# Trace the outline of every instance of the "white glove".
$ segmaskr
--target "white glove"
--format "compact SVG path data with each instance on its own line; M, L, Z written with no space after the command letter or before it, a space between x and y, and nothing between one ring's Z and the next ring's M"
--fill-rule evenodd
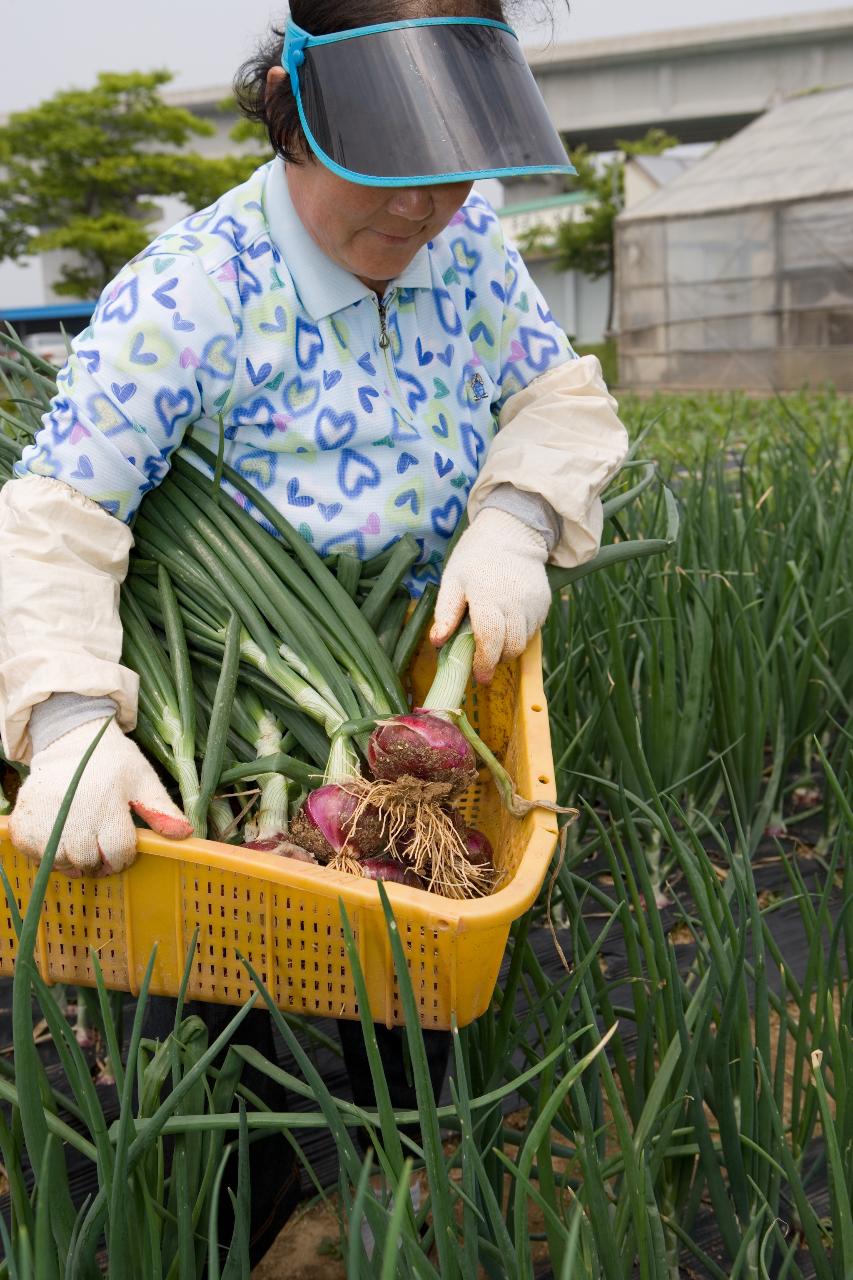
M131 817L130 808L160 835L178 839L190 836L193 828L169 797L153 768L113 720L107 728L84 771L70 809L54 866L71 875L98 875L119 872L132 863L136 855L136 830ZM8 825L13 844L26 855L39 860L44 852L63 797L81 759L105 721L98 719L85 723L61 736L33 757L30 774L21 787Z
M436 647L446 642L460 623L467 607L476 642L473 672L478 683L489 683L499 661L513 659L522 653L533 634L542 626L550 607L551 593L545 570L548 554L545 538L516 517L498 508L482 508L460 539L449 560L442 578L430 639Z

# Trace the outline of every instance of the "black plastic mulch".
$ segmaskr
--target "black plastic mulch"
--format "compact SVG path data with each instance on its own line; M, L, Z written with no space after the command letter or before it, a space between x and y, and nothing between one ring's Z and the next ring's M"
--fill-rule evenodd
M804 976L807 948L801 915L795 902L784 902L791 892L775 845L759 853L753 863L756 885L765 902L776 897L781 903L767 918L791 972L798 981ZM305 1130L302 1137L303 1150L323 1185L334 1186L338 1177L337 1151L326 1130ZM627 983L613 992L614 1004L628 1003L628 964L619 932L613 929L603 943L602 954L609 980L617 982L624 975ZM549 929L536 927L528 937L545 973L556 982L566 975ZM314 1051L315 1061L332 1093L351 1098L351 1088L340 1056L322 1047ZM97 1188L95 1168L70 1150L68 1156L72 1195L78 1204ZM726 1260L720 1249L713 1215L710 1209L702 1213L694 1227L695 1242L725 1270ZM823 862L811 855L809 846L798 841L787 846L797 848L798 865L808 887L821 891L825 875ZM0 1052L11 1062L11 980L0 980ZM42 1042L39 1050L53 1084L62 1089L62 1071L51 1041ZM115 1090L109 1085L99 1085L99 1093L109 1121L119 1113ZM682 1274L685 1280L705 1280L707 1273L695 1263L688 1250L682 1256ZM588 899L583 913L593 937L603 925L604 913ZM829 1210L825 1168L821 1180L812 1187L812 1199L821 1214ZM687 972L695 953L693 944L675 946L681 971ZM681 912L673 907L663 913L667 932L682 924ZM569 930L559 930L557 937L566 956L571 961L572 948ZM336 1041L335 1024L329 1020L317 1020L316 1026ZM278 1041L279 1061L287 1069L295 1069L283 1044ZM635 1039L631 1026L623 1027L623 1040L630 1055ZM313 1110L312 1103L291 1096L289 1105L296 1110ZM805 1253L798 1261L805 1277L815 1274ZM778 992L780 987L779 974L771 964L768 977ZM512 1097L506 1100L506 1112L514 1110L521 1100ZM303 1191L308 1196L313 1190L307 1176L303 1176ZM8 1220L8 1199L1 1197L0 1210ZM126 1006L126 1027L132 1020L132 1003ZM548 1269L537 1272L537 1280L548 1280ZM586 870L594 878L600 869L593 864ZM450 1101L446 1087L443 1101Z

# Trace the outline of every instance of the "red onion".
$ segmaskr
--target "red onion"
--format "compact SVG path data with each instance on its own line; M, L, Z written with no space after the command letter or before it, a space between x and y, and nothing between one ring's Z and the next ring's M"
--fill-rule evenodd
M476 764L473 750L461 732L452 722L430 712L417 709L410 714L396 717L379 725L369 739L367 755L370 767L376 777L385 780L395 780L405 775L427 782L448 782L456 788L469 785L476 775Z
M492 847L488 839L480 832L473 828L466 828L463 835L468 861L474 866L494 866L494 857Z
M327 862L344 849L358 860L376 853L383 847L381 823L373 810L367 810L359 819L356 831L352 830L352 819L359 802L358 798L341 786L332 784L317 789L309 794L292 825L292 834L297 843L307 849L322 862Z
M391 881L413 887L423 888L423 882L413 869L405 866L395 859L381 858L371 858L360 861L362 876L375 880Z

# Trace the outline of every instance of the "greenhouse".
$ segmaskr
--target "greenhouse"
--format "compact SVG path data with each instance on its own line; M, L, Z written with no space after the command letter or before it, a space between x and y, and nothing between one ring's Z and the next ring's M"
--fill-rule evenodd
M788 389L831 383L844 392L853 390L853 87L805 95L779 105L715 150L665 188L622 213L617 224L617 279L620 368L623 382L631 387Z

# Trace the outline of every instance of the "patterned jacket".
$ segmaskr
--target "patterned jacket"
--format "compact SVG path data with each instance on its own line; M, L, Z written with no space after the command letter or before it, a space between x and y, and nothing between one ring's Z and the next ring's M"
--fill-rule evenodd
M104 291L89 327L77 338L42 429L18 466L18 473L60 478L125 522L131 521L144 494L163 479L188 430L215 452L224 431L226 460L260 489L323 554L346 549L367 559L408 531L420 540L423 552L407 585L417 594L437 573L507 399L574 355L489 204L473 193L445 230L417 254L383 299L325 256L306 231L291 205L283 163L276 159L258 169L248 181L157 237Z

